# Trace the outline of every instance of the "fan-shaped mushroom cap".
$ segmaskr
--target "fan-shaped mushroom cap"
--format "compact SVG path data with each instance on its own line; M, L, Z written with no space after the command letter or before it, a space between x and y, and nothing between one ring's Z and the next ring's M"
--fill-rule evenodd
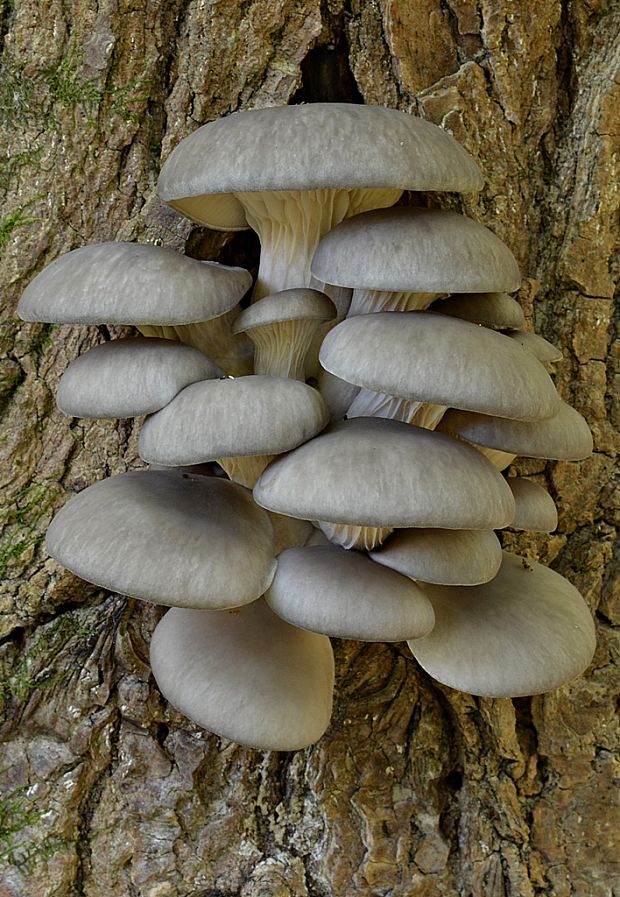
M212 262L197 261L171 250L148 244L126 243L103 243L76 249L58 258L43 270L27 287L18 306L18 312L24 320L74 324L180 325L204 321L223 315L236 305L251 285L251 275L245 269L228 267Z
M510 525L510 529L538 532L551 532L556 529L558 522L558 514L554 501L545 489L536 482L520 477L508 477L507 482L515 499L515 517Z
M277 617L261 600L232 612L208 612L175 608L167 613L154 630L150 653L152 669L159 688L172 705L199 725L223 737L260 750L297 750L316 742L327 728L331 714L334 674L333 652L328 637L295 628Z
M552 381L542 365L527 352L499 333L458 319L427 312L406 313L382 312L349 318L335 327L324 339L319 356L322 366L335 375L367 389L399 397L527 420L549 417L558 411L560 400Z
M433 303L430 310L444 314L497 330L522 330L526 325L523 309L516 300L505 293L497 292L485 293L461 293L452 295L444 299L440 299Z
M504 526L513 516L513 498L501 474L476 451L450 438L399 422L377 418L358 418L334 424L322 434L272 463L259 479L253 492L257 503L271 511L305 519L375 527L397 527L420 526L487 529Z
M265 597L272 610L288 622L306 629L335 637L373 641L395 641L417 638L431 631L434 621L432 609L423 592L410 580L393 571L377 566L364 554L330 545L323 547L289 549L279 556L277 573Z
M577 411L563 401L556 415L541 421L522 421L457 410L448 411L438 426L440 431L485 447L527 457L561 460L582 460L591 454L593 445L591 433L585 420Z
M60 380L57 393L57 405L63 413L80 418L129 418L151 413L164 407L184 387L196 381L223 376L222 371L197 349L173 341L154 338L128 338L107 342L96 346L70 364Z
M188 217L215 229L239 229L247 226L243 208L233 194L240 192L292 191L340 188L347 190L373 187L420 190L478 191L483 183L480 171L464 149L447 133L429 122L392 109L337 103L316 103L296 106L284 106L240 112L205 125L183 140L169 156L161 171L158 188L161 198Z
M494 532L481 530L419 529L399 529L386 542L381 549L370 553L370 557L376 562L414 579L424 582L451 585L473 586L489 581L497 574L502 560L501 546Z
M533 354L542 364L552 366L563 359L563 355L562 351L538 334L523 330L517 329L508 330L505 335L514 340L525 349Z
M172 465L192 464L230 456L250 456L286 452L315 435L328 424L329 414L319 392L297 380L265 376L249 376L235 379L208 380L193 384L181 391L171 403L145 421L140 436L140 452L145 461Z
M314 256L311 269L315 278L331 284L369 290L418 292L425 293L512 291L520 286L520 276L517 264L510 250L490 231L482 225L455 212L441 210L398 207L368 211L347 219L332 230L323 238Z
M234 607L256 600L270 584L276 565L273 550L273 532L268 516L254 504L248 491L223 479L192 475L176 471L133 471L94 484L70 500L54 518L47 532L47 550L59 563L84 579L107 589L157 603L182 607L213 608Z
M514 697L541 693L561 686L581 674L590 662L595 648L595 632L591 614L581 595L566 579L547 568L505 553L500 571L493 581L480 586L468 587L424 586L424 590L435 608L436 622L433 632L421 639L409 642L410 649L423 668L441 683L472 694L494 697Z

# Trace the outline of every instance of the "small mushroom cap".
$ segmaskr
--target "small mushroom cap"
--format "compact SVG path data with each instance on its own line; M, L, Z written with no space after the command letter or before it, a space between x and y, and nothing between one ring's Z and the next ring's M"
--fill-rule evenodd
M330 373L323 368L319 367L316 380L318 389L325 401L330 413L330 420L334 422L343 419L355 398L360 391L360 387L350 383Z
M182 390L170 404L145 421L140 436L140 453L144 460L174 466L233 456L244 456L281 453L291 449L320 432L328 423L329 413L319 393L311 387L297 380L267 376L248 376L234 379L208 380L193 384Z
M337 325L324 339L319 356L321 365L333 374L359 386L397 397L525 420L549 417L557 412L561 403L552 381L543 366L529 353L501 334L465 321L429 312L382 312L349 318Z
M149 244L127 243L99 243L74 250L58 258L37 275L24 292L18 306L18 313L23 320L71 324L179 325L204 321L223 315L237 304L252 284L251 275L245 269L225 266L212 262L198 261L171 250Z
M336 315L336 310L334 305L327 295L317 290L309 289L289 289L262 298L242 311L232 327L235 333L245 332L254 328L296 320L314 320L321 322L333 319Z
M150 652L151 664L158 687L171 704L199 725L220 736L259 750L297 750L316 742L327 728L331 716L334 675L333 651L327 637L295 628L277 617L261 600L232 612L210 612L174 608L168 612L154 630Z
M164 407L184 387L196 381L223 376L222 371L197 349L169 340L154 338L128 338L107 342L96 346L70 364L60 380L57 393L57 405L64 414L81 418L128 418L152 413Z
M442 293L447 292L470 292L513 291L520 286L520 275L516 261L508 248L490 231L482 225L455 212L443 210L396 207L365 212L347 219L324 236L314 256L311 268L314 278L338 286L374 290Z
M479 585L492 579L498 572L502 559L502 549L495 532L479 530L418 529L397 530L386 542L380 550L370 552L370 557L376 562L421 582L448 585Z
M419 190L479 191L484 183L480 171L466 151L447 133L431 123L393 109L340 103L315 103L243 111L204 125L180 143L167 159L161 171L158 188L160 197L183 214L207 226L234 230L248 226L242 206L232 194L239 192L292 191L328 188L350 189L380 187Z
M424 586L424 590L435 608L436 624L429 636L408 643L413 655L428 673L443 684L476 695L495 697L513 697L537 694L562 686L582 673L591 661L595 648L595 632L591 613L578 591L563 577L547 568L505 553L501 569L496 578L482 586L468 587Z
M584 418L568 404L561 402L558 414L542 421L523 421L450 409L437 427L440 431L482 446L526 457L561 460L582 460L591 454L593 446L592 436Z
M364 554L330 545L325 547L295 548L285 551L279 556L277 573L264 598L273 611L293 625L330 636L368 641L398 641L417 638L430 632L434 623L434 615L430 603L422 591L410 580L393 571L376 565Z
M505 293L495 292L489 293L462 293L452 295L444 299L440 299L433 303L431 310L497 330L521 330L527 326L523 310L517 301Z
M545 339L538 334L516 328L508 331L505 335L514 340L525 349L533 354L541 363L553 365L563 359L563 354L561 350Z
M512 495L500 473L476 450L447 437L397 421L375 418L357 418L334 424L322 434L272 463L255 484L254 497L259 505L282 514L305 519L375 527L399 527L420 526L487 529L505 526L514 514Z
M536 482L520 477L508 477L507 482L515 499L515 517L510 525L510 529L538 532L551 532L556 529L558 522L558 514L554 501L545 489Z
M234 607L256 600L270 584L276 565L273 549L273 532L268 516L254 504L248 490L219 478L173 471L133 471L98 482L71 499L56 515L47 531L47 551L59 563L80 577L106 589L161 604L183 607L208 608Z

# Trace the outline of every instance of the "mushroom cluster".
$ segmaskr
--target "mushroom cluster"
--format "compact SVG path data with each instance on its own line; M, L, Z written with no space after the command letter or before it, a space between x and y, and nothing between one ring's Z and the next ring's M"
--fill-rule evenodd
M65 567L98 586L170 607L154 632L151 648L152 671L162 692L177 709L212 732L251 747L292 751L317 741L330 723L335 665L329 637L408 643L415 658L440 683L478 695L513 696L540 693L569 681L586 669L594 650L594 624L582 596L559 574L503 552L496 531L506 528L550 531L558 524L554 502L540 485L505 473L515 456L574 460L585 458L593 445L581 415L560 400L549 373L561 355L542 339L526 332L522 310L509 294L519 288L519 269L510 251L489 229L455 212L394 206L404 191L478 191L483 179L473 160L445 131L413 116L386 108L321 103L247 111L205 125L179 144L161 170L160 198L195 222L220 230L256 229L261 241L260 271L249 300L250 273L149 245L114 243L83 247L58 259L31 281L18 310L28 322L134 324L143 335L100 344L70 365L60 381L57 404L64 413L85 418L147 417L140 432L140 455L150 468L104 479L75 496L56 514L47 534L47 551Z

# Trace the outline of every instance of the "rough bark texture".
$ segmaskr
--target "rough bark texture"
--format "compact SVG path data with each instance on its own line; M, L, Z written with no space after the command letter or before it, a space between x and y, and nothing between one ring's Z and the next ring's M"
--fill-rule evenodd
M4 714L0 739L0 894L4 897L330 897L384 895L392 897L532 897L609 897L620 893L617 714L620 605L616 532L620 491L613 475L617 445L620 345L613 316L614 252L617 246L620 17L616 3L601 0L322 0L0 0L2 142L2 318L0 388L3 405L0 665ZM530 322L565 351L557 380L562 393L586 416L595 434L595 454L582 463L521 462L519 470L547 482L560 509L559 531L552 536L506 537L507 542L555 567L581 589L598 621L598 650L589 672L575 684L535 700L480 700L438 686L417 668L404 646L337 644L338 686L334 723L318 746L295 754L259 754L208 736L170 709L158 694L147 666L149 636L161 611L91 588L46 558L41 539L52 514L72 493L101 477L138 466L135 425L65 419L54 407L54 390L62 370L80 351L110 336L106 329L24 325L15 318L15 304L27 280L61 253L89 242L120 239L156 241L200 256L256 264L256 241L194 229L160 204L154 192L159 165L176 143L200 124L238 109L305 100L355 99L412 111L448 129L481 162L488 185L461 208L491 228L514 250L525 276L520 299ZM435 200L459 208L455 196Z

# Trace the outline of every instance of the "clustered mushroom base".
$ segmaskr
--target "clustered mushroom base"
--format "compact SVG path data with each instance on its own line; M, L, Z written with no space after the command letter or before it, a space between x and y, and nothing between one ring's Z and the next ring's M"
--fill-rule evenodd
M586 604L569 582L550 570L502 553L495 529L551 530L558 520L552 500L539 485L499 473L517 455L575 460L589 455L592 437L580 416L561 401L547 372L560 357L553 347L524 333L521 309L508 295L520 286L514 256L488 229L451 211L387 208L406 190L473 191L483 185L477 166L448 134L428 123L392 110L335 103L242 112L201 128L178 146L161 171L160 196L183 214L210 227L233 230L254 226L262 243L260 270L251 306L238 305L252 281L244 270L199 262L157 247L118 243L78 249L53 262L28 287L18 309L24 319L76 324L133 323L147 336L97 347L71 365L60 384L59 405L68 414L91 417L148 415L140 439L141 455L157 469L132 472L96 483L69 501L51 523L47 551L71 571L100 586L172 607L153 634L151 660L158 687L177 709L216 734L259 749L294 750L315 742L330 723L335 666L329 637L407 642L422 667L443 684L479 695L514 696L554 689L583 672L594 652L594 626Z

